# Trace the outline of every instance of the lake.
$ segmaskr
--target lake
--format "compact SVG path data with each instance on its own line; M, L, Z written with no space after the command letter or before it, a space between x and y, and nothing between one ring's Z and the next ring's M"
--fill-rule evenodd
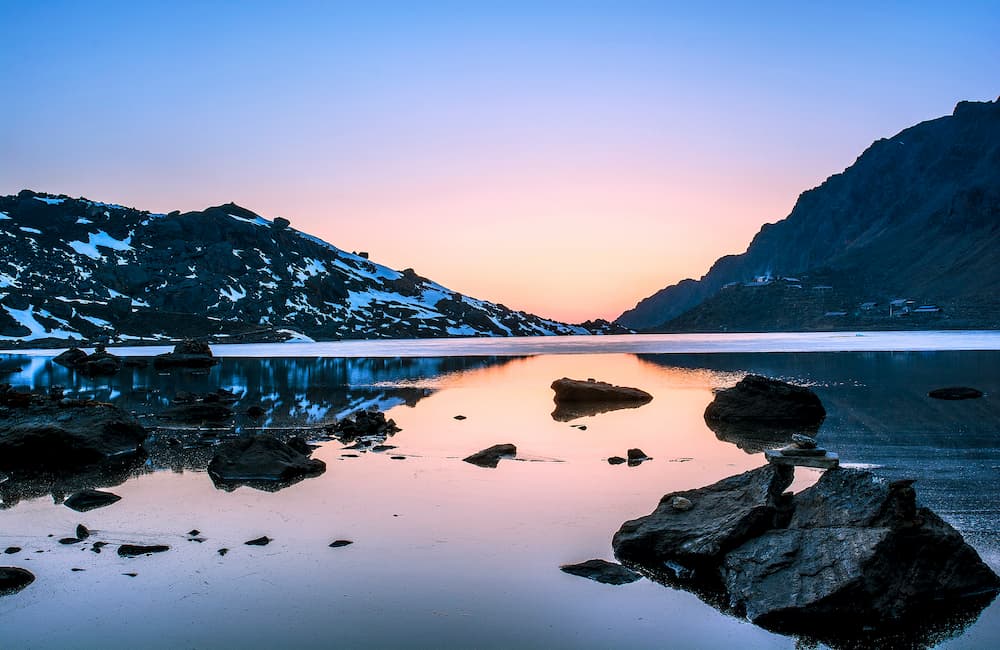
M558 566L594 558L613 560L611 538L622 522L651 512L665 492L698 487L764 464L763 454L717 436L701 417L716 388L731 386L749 371L812 387L829 411L818 438L848 466L869 467L886 478L915 478L919 498L958 529L996 572L1000 563L1000 335L978 332L770 335L696 335L354 342L214 347L222 362L205 374L129 367L110 379L88 380L51 362L52 350L2 355L2 360L22 360L23 368L3 381L39 390L61 384L69 395L95 397L144 415L143 424L156 428L147 462L103 483L123 499L106 508L78 514L59 503L75 482L0 484L0 547L23 547L3 563L29 568L37 580L18 595L0 597L0 648L543 647L810 648L811 640L778 635L719 612L692 595L644 579L619 587L563 574ZM217 489L205 471L213 439L264 428L310 435L321 424L376 405L401 427L382 452L348 449L336 441L320 441L314 456L327 462L327 472L275 492ZM564 376L639 387L655 395L650 404L566 421L554 420L551 381ZM171 427L154 417L181 390L205 392L222 387L239 394L233 425L214 432ZM995 601L967 626L937 631L923 643L948 648L1000 647L1000 606ZM90 541L171 545L166 553L134 559L90 551ZM519 455L490 470L460 459L491 444L516 443ZM926 391L946 385L972 385L987 393L983 399L955 402L931 400ZM637 446L654 459L635 467L609 465L605 459ZM93 532L87 544L59 545L81 522ZM793 490L811 486L820 472L798 467ZM257 403L268 412L262 423L238 413ZM265 547L243 545L263 534L274 540ZM122 354L150 356L161 349L131 348ZM327 546L338 538L355 542L340 549Z

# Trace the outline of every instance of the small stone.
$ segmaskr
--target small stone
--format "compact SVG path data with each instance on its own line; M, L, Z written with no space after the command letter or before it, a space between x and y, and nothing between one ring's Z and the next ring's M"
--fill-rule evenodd
M682 511L686 511L690 510L693 506L693 504L688 498L680 496L674 496L670 502L670 506L675 510Z
M462 459L466 462L483 467L496 468L502 458L516 456L517 451L515 445L508 443L494 445Z
M271 538L270 538L265 535L245 542L245 545L260 546L265 546L271 542Z
M393 460L406 460L406 456L403 456L395 455L390 457Z
M81 572L86 570L84 569L75 567L70 570L73 572Z
M353 542L349 540L335 540L329 544L329 548L338 548L346 546L353 544Z
M86 526L82 524L78 524L76 528L76 537L81 540L86 539L90 536L90 531Z
M649 457L640 449L636 448L632 448L627 451L627 457L629 461L640 461L647 460Z
M577 564L560 566L561 571L577 576L583 577L606 584L617 585L627 584L640 579L640 575L619 564L608 562L598 558Z
M945 400L961 400L982 398L983 392L977 389L969 387L947 387L933 390L928 393L928 397Z
M82 539L75 537L65 537L67 538L62 538L58 540L60 544L67 545L75 544L81 542Z
M801 449L813 449L817 447L817 441L812 437L801 434L792 434L791 438L794 445Z
M122 575L135 578L138 574L134 572L125 572L127 573L122 573Z
M217 552L220 556L224 556L229 552L229 548L219 548Z
M193 529L187 533L190 536L194 537L200 535L200 531L197 529Z
M609 458L608 457L607 462L612 465L617 465L625 463L626 459L622 457L618 456L613 456Z
M459 420L459 421L467 419L467 417L463 415L457 415L453 417L455 420Z
M7 554L15 554L21 551L23 549L20 547L14 546L10 546L5 549L4 553Z

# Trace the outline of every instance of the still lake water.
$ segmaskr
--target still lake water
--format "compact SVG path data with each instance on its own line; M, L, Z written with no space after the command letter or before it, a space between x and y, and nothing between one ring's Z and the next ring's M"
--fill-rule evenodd
M434 341L428 351L422 342L373 342L274 346L217 346L223 361L206 375L129 368L111 379L87 380L51 363L52 351L22 356L24 368L4 381L37 389L55 384L144 414L157 412L179 390L232 389L242 396L235 410L262 403L268 411L265 426L282 430L319 424L376 404L400 425L389 452L353 454L337 442L325 442L313 455L327 462L327 472L274 493L241 487L231 492L216 489L204 470L212 451L194 444L183 450L161 446L114 491L123 499L110 507L79 514L55 502L51 484L1 490L0 547L22 546L20 554L3 556L3 563L31 569L37 581L19 594L0 598L0 648L547 647L793 648L804 644L720 613L688 593L643 580L616 588L565 574L557 567L593 558L613 559L610 539L623 521L649 513L665 492L696 487L764 464L763 456L716 437L701 418L715 388L729 386L750 371L814 387L829 411L818 438L847 464L871 466L884 477L916 477L919 497L961 531L993 569L1000 571L1000 340L994 333L893 333L872 344L870 335L786 335L747 342L746 335L710 338L693 354L683 337L568 337L563 339ZM562 422L553 419L551 381L562 376L599 379L649 390L655 399L645 406ZM170 544L165 554L129 559L55 541L72 534L78 522L88 525L95 541ZM994 602L968 627L937 643L942 648L1000 647L1000 604ZM471 452L505 441L518 445L518 460L503 460L495 470L461 462ZM930 400L928 389L955 384L980 387L987 397L962 403ZM608 465L605 458L641 447L653 460L636 467ZM818 471L799 468L794 490L818 479ZM263 534L275 540L263 548L242 544ZM233 434L258 426L238 415ZM798 352L741 352L753 342L758 350L792 349ZM353 539L351 547L328 548L333 539ZM201 530L202 543L187 541L190 529Z

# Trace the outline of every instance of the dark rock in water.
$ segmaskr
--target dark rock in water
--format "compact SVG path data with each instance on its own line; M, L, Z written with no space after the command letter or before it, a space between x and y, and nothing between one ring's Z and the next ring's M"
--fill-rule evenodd
M607 462L612 465L617 465L621 464L626 463L626 459L622 457L616 456L612 456L607 459Z
M785 508L782 495L793 480L793 468L769 465L721 480L707 487L666 494L651 515L624 523L613 539L614 555L625 561L661 567L670 562L693 571L716 567L722 554L773 527ZM675 509L671 504L675 497L683 497L694 505L688 510Z
M693 504L690 510L674 514L672 523L663 506L668 494L652 516L626 523L615 537L616 555L654 577L692 590L716 606L775 631L807 635L818 639L857 637L926 625L929 618L951 616L970 607L982 607L1000 591L1000 580L952 527L931 511L918 505L911 481L885 482L866 470L829 469L814 486L790 498L777 496L785 480L776 483L766 499L773 503L770 515L723 541L704 544L706 526L731 526L737 520L748 521L756 503L747 502L723 518L719 499L732 499L734 479L759 495L765 472L790 477L792 468L769 466L685 494Z
M220 556L224 556L229 552L229 548L219 548L217 552Z
M780 465L809 467L823 469L831 469L839 466L839 455L824 449L806 450L795 449L783 450L764 450L765 457L770 464Z
M192 529L192 530L188 532L188 536L194 537L200 535L200 531L197 529Z
M35 578L33 574L25 569L17 567L0 567L0 596L9 595L19 592L33 582Z
M636 388L622 387L591 379L584 381L564 377L553 382L550 387L555 391L554 399L556 407L552 414L553 419L564 422L581 417L598 414L613 410L639 407L652 400L653 396L646 392Z
M15 554L21 551L22 549L21 547L13 546L9 546L11 547L7 547L4 551L5 554Z
M262 417L265 413L264 409L258 405L252 405L247 408L246 414L250 417L254 418L258 418Z
M931 390L928 394L929 397L937 399L948 400L956 400L975 399L983 396L983 392L975 388L965 387L947 387Z
M19 408L13 408L0 422L0 469L15 470L31 468L76 467L89 465L110 459L143 454L142 443L146 437L146 431L133 416L112 405L84 400L63 400L55 403L41 395L29 394L28 402Z
M265 535L245 542L245 545L260 546L266 546L273 540Z
M459 421L467 419L467 417L463 415L456 415L452 418Z
M107 545L107 542L99 541L92 544L91 549L94 553L101 553L102 548Z
M120 500L121 497L112 493L90 489L85 489L73 494L65 500L64 505L78 512L83 512L107 506Z
M286 443L289 447L303 455L308 456L314 451L314 447L310 445L301 437L292 437Z
M600 559L593 559L578 564L564 565L560 567L563 572L582 577L606 584L618 585L627 584L638 580L643 576L619 564L613 563Z
M627 449L627 461L629 466L634 467L648 460L652 460L641 449L635 448Z
M17 362L12 360L6 361L0 361L0 376L20 372L22 368L21 364Z
M58 540L59 544L66 545L70 545L78 543L84 540L78 537L66 537Z
M76 528L76 537L82 540L86 539L90 537L90 531L86 526L82 524L78 524Z
M400 430L394 421L386 418L383 412L375 410L363 410L354 414L353 417L342 419L331 426L328 431L332 436L344 442L348 442L363 437L370 437L383 439L396 433Z
M704 413L706 421L747 422L766 424L777 424L786 426L817 425L825 418L826 412L818 396L811 389L756 375L747 375L732 388L719 391Z
M166 552L170 547L167 545L140 545L124 544L119 546L117 552L120 557L135 557L141 555Z
M153 360L154 367L159 369L174 368L206 368L218 364L219 360L215 359L208 343L188 339L176 344L172 352L157 355Z
M261 489L279 489L305 477L317 476L326 470L324 461L309 458L307 454L271 436L258 435L221 444L208 466L208 472L217 486L228 487L244 484Z
M82 361L88 357L87 353L80 349L75 347L68 349L57 355L52 359L54 363L61 365L67 368L73 369Z
M346 546L353 544L353 542L349 540L335 540L329 544L329 547L334 548L338 548Z
M517 451L515 445L508 443L494 445L488 448L475 453L463 459L466 462L482 467L487 467L494 468L498 466L499 462L502 458L510 458L516 456Z
M138 574L134 572L126 572L121 574L128 577L133 577L131 578L137 577Z

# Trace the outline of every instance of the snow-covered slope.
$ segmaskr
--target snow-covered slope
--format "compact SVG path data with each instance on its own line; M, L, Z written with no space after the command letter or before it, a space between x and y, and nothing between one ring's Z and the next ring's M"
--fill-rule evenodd
M607 330L603 321L576 327L458 294L409 270L395 271L291 228L286 219L268 220L232 203L199 212L160 214L69 197L25 192L0 198L0 340L21 341L168 338L225 334L245 340L368 338L585 334Z

